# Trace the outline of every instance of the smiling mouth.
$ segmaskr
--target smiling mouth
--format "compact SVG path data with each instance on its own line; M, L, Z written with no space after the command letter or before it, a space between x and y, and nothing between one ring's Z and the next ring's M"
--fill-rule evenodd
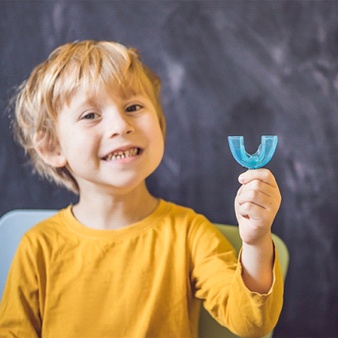
M113 160L117 160L135 156L141 153L141 149L136 147L124 151L120 150L114 152L104 157L103 160L109 161Z

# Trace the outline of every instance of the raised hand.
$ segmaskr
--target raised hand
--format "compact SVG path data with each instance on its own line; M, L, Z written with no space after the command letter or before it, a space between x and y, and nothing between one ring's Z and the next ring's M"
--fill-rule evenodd
M235 211L239 226L240 234L243 241L249 244L255 244L268 233L269 233L273 222L281 203L281 195L275 179L271 172L267 169L257 169L255 170L249 170L239 176L239 181L242 185L238 191L235 201Z
M243 269L242 276L244 282L251 291L266 293L271 288L273 277L272 270L274 258L271 231L271 227L281 203L281 195L278 186L274 177L270 171L266 169L256 169L254 170L249 170L239 176L239 181L242 185L238 191L235 201L235 210L239 226L240 235L243 242L241 261Z

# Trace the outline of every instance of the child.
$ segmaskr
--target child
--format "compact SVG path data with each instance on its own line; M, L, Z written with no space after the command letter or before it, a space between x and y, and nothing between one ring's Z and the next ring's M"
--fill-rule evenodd
M282 307L283 283L277 255L271 238L271 226L279 207L281 199L278 187L272 174L266 169L250 170L241 175L239 180L242 185L235 199L235 208L243 245L238 261L230 244L206 218L190 209L153 197L146 188L145 180L158 166L164 153L165 121L159 98L160 82L156 75L142 63L136 51L113 42L81 41L64 45L56 49L47 60L35 68L27 81L20 86L16 100L16 122L19 140L30 156L35 169L38 173L78 194L78 203L70 206L32 228L22 239L11 267L0 308L0 337L197 337L200 301L217 320L238 335L248 337L261 336L271 331L277 322Z

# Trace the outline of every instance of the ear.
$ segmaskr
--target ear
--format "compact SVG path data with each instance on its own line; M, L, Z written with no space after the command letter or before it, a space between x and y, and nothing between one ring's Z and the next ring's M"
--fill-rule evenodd
M41 158L46 164L55 168L60 168L66 166L67 160L63 154L61 148L59 144L52 144L51 140L43 133L39 132L34 134L33 139L33 144L36 151Z

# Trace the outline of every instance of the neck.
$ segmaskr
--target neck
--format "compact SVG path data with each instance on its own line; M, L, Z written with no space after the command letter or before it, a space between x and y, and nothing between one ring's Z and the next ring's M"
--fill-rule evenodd
M132 224L141 220L151 214L156 208L158 204L158 200L150 194L145 184L129 192L122 194L108 194L100 192L95 193L92 190L90 194L80 194L80 200L73 208L74 215L78 220L80 222L86 226L97 229L118 229Z

